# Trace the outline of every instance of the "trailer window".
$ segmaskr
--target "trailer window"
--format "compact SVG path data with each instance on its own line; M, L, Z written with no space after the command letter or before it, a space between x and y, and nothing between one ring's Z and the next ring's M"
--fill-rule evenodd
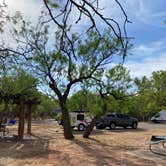
M77 115L77 120L84 120L84 115L79 115L81 114Z

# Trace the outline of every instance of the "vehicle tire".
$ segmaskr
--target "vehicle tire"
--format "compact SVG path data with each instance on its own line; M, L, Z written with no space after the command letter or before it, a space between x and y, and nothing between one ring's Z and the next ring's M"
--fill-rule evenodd
M84 131L85 129L85 125L83 124L79 124L78 129L78 131Z
M134 121L131 127L134 129L137 129L137 123L135 122Z
M110 127L109 125L110 129L115 129L116 128L116 124L114 123L110 123Z
M96 125L96 129L105 129L105 125L104 125L101 123L100 123Z

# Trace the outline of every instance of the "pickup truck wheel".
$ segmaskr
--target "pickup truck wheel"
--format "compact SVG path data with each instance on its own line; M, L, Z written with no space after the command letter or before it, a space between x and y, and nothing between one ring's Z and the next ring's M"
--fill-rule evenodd
M105 125L104 125L101 123L100 123L96 125L96 129L105 129Z
M114 123L110 123L110 127L109 125L110 129L115 129L116 128L116 124Z
M83 124L79 124L78 129L80 131L84 131L85 129L85 125Z
M137 129L137 123L135 121L132 125L133 130L134 129Z

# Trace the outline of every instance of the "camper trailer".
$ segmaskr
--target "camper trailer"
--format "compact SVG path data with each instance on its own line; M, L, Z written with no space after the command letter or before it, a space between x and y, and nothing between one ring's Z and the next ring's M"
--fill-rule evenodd
M86 127L90 124L91 120L92 119L88 116L87 111L73 111L75 112L70 112L70 115L71 125L74 129L75 127L80 131L84 131Z
M70 117L71 126L72 128L76 128L80 131L84 131L86 127L90 124L91 120L92 119L88 116L88 112L86 111L81 111L77 110L79 111L74 111L69 113ZM58 124L63 126L64 124L63 119L60 119L58 122Z
M151 120L152 122L161 123L165 122L166 124L166 110L162 110L164 111L161 111L151 118Z

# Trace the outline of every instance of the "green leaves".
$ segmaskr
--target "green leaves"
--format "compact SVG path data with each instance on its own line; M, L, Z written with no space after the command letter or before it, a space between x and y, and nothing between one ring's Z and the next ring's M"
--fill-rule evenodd
M89 115L93 117L93 116L101 114L102 110L101 103L99 95L98 95L94 93L92 93L87 90L82 90L80 91L79 91L71 96L68 101L68 107L70 111L80 110L89 111Z
M36 88L37 84L37 79L33 78L32 76L28 74L24 71L19 69L14 72L12 76L10 76L7 74L5 74L2 78L1 76L0 87L1 97L4 98L2 97L8 96L9 100L11 100L13 99L15 95L19 95L20 99L25 100L27 100L31 98L34 98L37 94L38 93Z
M135 81L136 86L137 84L138 90L138 95L136 98L137 102L139 106L140 116L145 118L146 119L162 109L166 109L166 71L158 71L152 73L152 77L150 78L145 77L145 76L140 79L136 78Z

